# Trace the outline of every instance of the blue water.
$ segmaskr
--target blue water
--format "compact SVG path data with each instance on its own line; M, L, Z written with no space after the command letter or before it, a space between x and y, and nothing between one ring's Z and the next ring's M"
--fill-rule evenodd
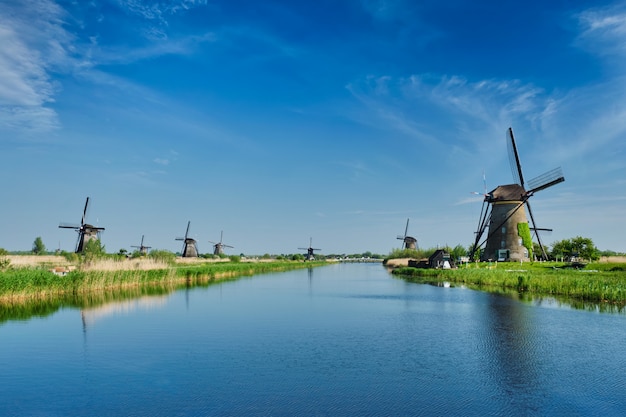
M39 416L281 416L546 415L626 415L626 315L575 310L554 304L536 305L463 288L445 288L406 282L390 276L380 264L338 264L313 269L263 275L157 296L117 302L89 309L64 308L47 317L5 321L0 327L0 415Z

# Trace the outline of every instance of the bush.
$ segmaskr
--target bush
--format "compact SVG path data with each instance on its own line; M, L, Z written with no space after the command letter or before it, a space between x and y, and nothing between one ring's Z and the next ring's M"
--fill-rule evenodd
M176 254L166 250L151 250L148 256L156 261L158 261L166 263L174 263L176 258Z

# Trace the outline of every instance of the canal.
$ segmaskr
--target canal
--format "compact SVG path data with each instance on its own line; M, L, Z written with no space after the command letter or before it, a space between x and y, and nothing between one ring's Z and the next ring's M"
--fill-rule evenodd
M576 310L555 302L532 303L458 287L447 288L406 282L390 275L381 264L337 264L311 269L259 275L165 294L115 301L83 309L63 307L50 314L0 320L0 416L285 416L300 415L317 416L512 415L622 415L626 409L626 315Z

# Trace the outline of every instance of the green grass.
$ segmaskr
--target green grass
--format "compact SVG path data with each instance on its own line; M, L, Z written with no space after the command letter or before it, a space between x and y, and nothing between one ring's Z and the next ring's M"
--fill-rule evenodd
M270 272L324 265L322 261L304 263L300 262L279 261L275 262L251 263L230 262L226 263L211 263L196 265L173 266L165 269L143 270L89 271L73 271L64 276L58 276L44 269L34 268L22 268L10 269L0 272L0 301L37 298L70 294L79 294L116 288L137 287L153 285L196 285L219 279L230 277L251 275Z
M552 296L565 297L570 299L600 303L611 303L621 306L626 305L626 265L620 264L589 264L583 269L578 270L565 268L566 264L548 263L519 264L511 263L502 263L495 265L471 265L454 270L440 270L407 268L398 268L392 273L410 281L421 282L448 282L467 285L475 288L488 290L499 289L543 296Z

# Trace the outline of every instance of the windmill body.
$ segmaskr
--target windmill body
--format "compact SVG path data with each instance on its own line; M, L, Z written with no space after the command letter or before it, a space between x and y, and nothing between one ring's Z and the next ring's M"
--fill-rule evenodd
M137 248L139 253L143 255L145 255L148 253L148 249L150 249L152 248L148 246L144 246L144 235L142 235L142 237L141 242L139 246L132 246L130 247Z
M213 254L216 255L223 255L224 253L223 248L234 248L233 246L227 245L223 243L222 244L223 238L223 230L221 233L220 241L218 242L213 242L209 241L209 243L212 243L214 249Z
M417 239L411 236L408 236L408 232L409 220L408 218L407 221L404 235L398 235L397 238L398 239L403 241L403 244L402 249L417 249Z
M318 250L318 251L322 249L314 248L312 246L312 238L310 238L310 244L308 248L303 248L301 247L297 249L308 251L305 257L306 260L311 261L315 259L314 255L314 251Z
M488 194L488 202L491 206L491 213L488 226L489 230L489 235L483 255L483 260L518 261L525 261L529 260L529 254L528 249L524 246L519 234L520 223L528 225L524 203L525 192L522 187L516 184L499 186Z
M529 200L536 192L546 189L564 181L564 177L560 168L553 169L529 181L529 189L526 189L519 156L512 129L507 130L507 141L512 172L515 184L500 185L485 196L474 244L469 256L474 259L483 243L487 243L480 257L483 261L493 260L506 261L522 261L531 259L532 245L532 235L528 232L533 231L541 252L535 255L544 259L548 257L539 235L539 230L552 230L537 228L534 219ZM530 224L527 217L527 213L530 218ZM481 243L486 232L486 237Z
M58 228L66 228L73 229L78 232L78 237L75 249L75 253L82 253L87 243L92 240L98 240L100 237L100 233L106 229L102 227L97 227L87 223L85 223L89 201L89 197L87 197L83 213L80 224L75 224L61 223Z
M183 247L181 253L181 257L198 257L198 253L196 241L195 239L189 237L189 232L190 222L189 220L187 227L186 232L184 237L176 238L177 241L183 241Z

